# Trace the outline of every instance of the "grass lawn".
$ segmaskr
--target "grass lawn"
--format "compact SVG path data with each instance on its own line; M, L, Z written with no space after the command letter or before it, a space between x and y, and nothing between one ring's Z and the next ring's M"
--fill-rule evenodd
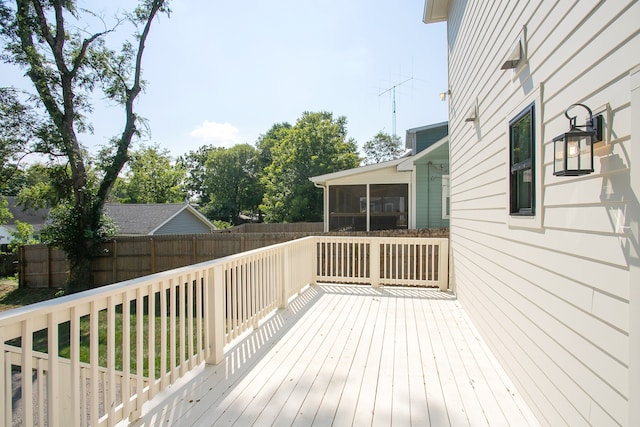
M0 312L30 304L54 298L63 294L57 289L19 289L16 280L3 278L0 282ZM101 310L98 314L98 342L99 366L107 367L107 310ZM117 370L121 370L123 365L123 354L122 339L123 325L122 304L116 307L115 318L115 361ZM80 320L80 361L89 363L90 355L90 321L89 316L82 316ZM129 320L131 327L129 335L130 339L130 347L128 353L130 360L131 372L136 373L136 345L137 323L135 302L131 302ZM69 321L59 325L59 355L68 359L70 352L70 338ZM157 312L154 317L155 337L155 369L156 379L160 374L160 356L162 352L160 345L161 320ZM145 297L145 306L143 315L144 335L144 375L148 376L148 355L149 314L147 308L148 297ZM33 350L47 353L47 334L46 329L34 333ZM179 364L180 337L177 333L176 340L176 364ZM20 346L21 339L17 338L6 343L16 346ZM170 369L170 348L165 348L166 359ZM188 357L188 336L185 351L185 357ZM194 347L196 343L196 337L192 336ZM167 331L169 330L169 318L167 318ZM167 344L171 341L167 332ZM180 323L178 317L176 321L178 328Z
M51 299L61 295L62 290L45 288L39 289L19 289L17 280L12 278L0 278L0 312L20 307L42 301Z

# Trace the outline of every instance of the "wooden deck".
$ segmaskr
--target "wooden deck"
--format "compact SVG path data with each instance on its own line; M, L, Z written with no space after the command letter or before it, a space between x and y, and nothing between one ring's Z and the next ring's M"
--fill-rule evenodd
M387 287L378 289L352 285L317 285L308 288L284 310L279 310L255 330L226 351L224 362L215 366L203 365L146 404L141 418L130 425L139 426L203 426L226 425L323 426L327 425L434 426L519 426L538 425L534 417L473 327L466 315L453 295L433 289Z

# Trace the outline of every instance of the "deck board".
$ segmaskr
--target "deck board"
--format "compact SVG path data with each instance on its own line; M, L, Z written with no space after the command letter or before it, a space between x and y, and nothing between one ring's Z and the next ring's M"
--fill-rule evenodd
M203 426L226 425L285 426L378 425L385 426L538 425L453 295L431 289L385 287L378 289L353 285L316 285L307 289L284 310L279 310L254 331L226 350L224 362L215 366L203 365L143 406L143 415L132 426Z

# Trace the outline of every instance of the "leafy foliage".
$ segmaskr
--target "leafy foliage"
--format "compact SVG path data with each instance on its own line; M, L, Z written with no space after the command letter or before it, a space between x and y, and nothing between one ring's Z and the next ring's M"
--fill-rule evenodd
M49 243L62 247L68 255L71 266L70 285L76 289L91 286L89 261L96 243L107 234L102 211L105 202L121 170L128 159L128 151L133 138L140 134L140 119L134 112L134 102L144 87L141 77L144 47L153 21L158 13L169 13L166 0L143 0L133 12L118 18L109 26L105 20L97 14L76 6L75 0L16 0L14 7L8 5L8 1L0 0L0 36L4 42L3 61L26 69L26 75L32 83L35 93L26 97L35 105L29 110L16 98L5 97L4 104L17 115L22 107L36 118L18 122L9 135L34 151L45 154L51 159L64 159L63 162L51 162L60 166L68 178L62 182L58 196L61 203L52 212L53 221L48 230ZM122 133L112 138L109 148L99 164L99 170L93 170L89 157L79 141L78 133L93 131L90 118L94 92L101 92L103 98L123 106L125 113L125 120ZM132 24L135 30L131 41L125 39L119 52L109 48L104 39L126 22Z
M9 250L13 253L17 251L20 246L25 245L37 244L40 241L36 238L35 238L33 233L34 231L32 225L18 220L15 220L16 231L12 232L11 233L12 240L9 244Z
M256 149L248 144L241 144L227 149L219 149L211 151L205 164L204 188L210 200L205 208L209 218L230 222L236 225L240 223L240 213L257 214L259 205L262 199L263 191L258 178Z
M372 139L365 142L363 149L365 156L365 164L372 164L399 158L404 152L400 137L391 135L380 130Z
M277 131L278 138L273 140L273 144L270 148L271 162L265 169L261 181L265 187L265 194L261 208L264 212L266 222L318 221L322 219L323 207L322 191L314 186L309 177L357 167L360 162L355 141L347 138L346 117L334 118L331 112L305 112L292 128L282 127Z
M173 165L168 150L162 150L158 145L154 146L143 146L139 149L131 153L125 178L117 180L113 191L114 196L120 203L176 203L183 202L187 196L183 186L186 176L185 170L179 165Z
M185 170L186 175L185 182L185 187L190 198L204 205L208 204L211 201L209 193L205 186L205 177L207 173L205 168L205 164L209 157L210 153L221 149L210 145L204 145L197 149L177 158L177 165Z

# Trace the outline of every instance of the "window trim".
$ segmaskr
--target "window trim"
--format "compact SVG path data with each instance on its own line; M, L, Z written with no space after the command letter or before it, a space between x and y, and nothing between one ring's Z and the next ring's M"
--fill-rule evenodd
M442 175L442 182L441 186L442 196L442 219L450 219L450 176L450 174Z
M513 98L521 100L515 104L511 104L511 108L506 110L507 114L504 118L504 125L506 140L504 154L504 161L506 165L504 169L505 185L505 221L508 228L527 229L534 231L539 231L543 229L544 207L542 203L543 181L544 172L543 152L545 137L544 138L543 115L544 107L542 95L544 86L540 84L527 91L526 95L517 95L518 91L514 91ZM532 178L536 195L533 206L534 215L514 215L510 214L511 206L511 196L510 191L511 179L509 122L533 102L535 104L536 114L533 126L535 137L533 149L533 155L536 159L531 170L536 174Z
M536 123L535 102L532 102L513 118L509 122L509 166L510 170L509 189L509 214L513 216L535 216L536 212L536 157L535 153L536 139L536 134L535 127ZM512 155L513 151L512 129L513 125L517 123L529 114L531 115L529 130L531 137L529 143L529 147L530 157L520 162L514 164ZM532 185L531 193L529 199L531 208L517 208L519 197L518 197L516 181L518 176L518 172L524 171L529 169L532 173L530 178Z

